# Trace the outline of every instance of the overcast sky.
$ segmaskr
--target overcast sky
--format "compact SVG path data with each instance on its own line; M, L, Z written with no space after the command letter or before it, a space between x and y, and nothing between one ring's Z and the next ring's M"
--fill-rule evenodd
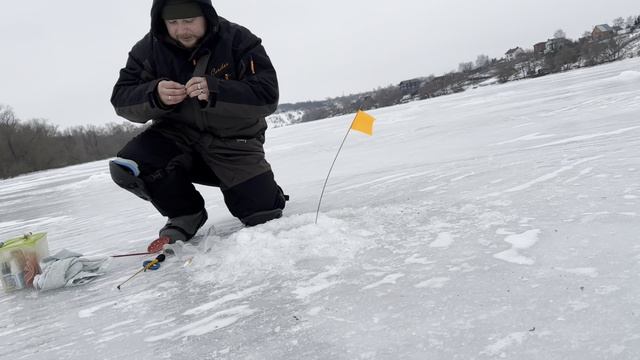
M437 1L395 0L341 0L308 1L292 0L260 1L214 0L219 15L246 26L261 38L279 74L281 103L321 99L369 90L415 77L440 74L456 69L460 62L475 60L479 53L499 58L511 47L531 48L533 44L551 37L556 30L562 28L570 38L577 38L598 23L611 23L614 18L640 14L639 2L630 0L585 1L581 0L447 0ZM132 45L148 31L151 0L113 0L105 1L59 0L0 1L0 35L2 39L0 55L0 104L11 106L19 119L44 118L61 127L119 122L109 102L112 87Z

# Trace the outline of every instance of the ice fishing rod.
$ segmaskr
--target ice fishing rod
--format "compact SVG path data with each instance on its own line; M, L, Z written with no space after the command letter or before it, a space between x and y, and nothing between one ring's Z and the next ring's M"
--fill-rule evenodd
M121 258L128 257L141 256L152 255L155 253L148 252L145 252L141 253L131 253L127 254L115 255L109 256L112 258Z
M154 270L158 268L160 263L165 261L166 257L165 254L160 254L153 260L149 261L145 261L143 264L143 268L136 272L136 273L119 285L117 287L118 290L121 290L121 286L123 285L135 277L142 272L145 272L150 269Z

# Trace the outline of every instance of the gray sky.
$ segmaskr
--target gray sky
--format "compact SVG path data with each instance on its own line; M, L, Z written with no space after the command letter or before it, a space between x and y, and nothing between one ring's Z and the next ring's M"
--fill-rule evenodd
M258 1L219 0L213 2L220 15L247 27L260 36L278 71L282 102L316 100L369 90L414 77L440 74L456 69L460 62L474 61L479 53L499 58L512 46L531 48L534 43L550 38L561 27L570 38L577 38L598 23L611 23L614 18L640 14L637 1L627 0L590 1L578 0L553 1L549 0L483 0L411 1L353 0L302 1L298 0ZM30 0L26 1L1 1L0 6L0 32L2 39L0 58L0 104L11 106L20 119L44 118L61 127L119 121L109 102L112 87L132 45L148 31L151 0L120 0L98 1L76 0L56 1Z

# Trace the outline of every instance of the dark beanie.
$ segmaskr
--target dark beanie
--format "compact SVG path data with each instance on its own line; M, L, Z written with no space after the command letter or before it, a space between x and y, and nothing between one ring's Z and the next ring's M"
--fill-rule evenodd
M162 18L165 20L170 20L192 18L196 17L203 16L203 13L199 5L196 1L192 0L167 0L164 7L162 11Z

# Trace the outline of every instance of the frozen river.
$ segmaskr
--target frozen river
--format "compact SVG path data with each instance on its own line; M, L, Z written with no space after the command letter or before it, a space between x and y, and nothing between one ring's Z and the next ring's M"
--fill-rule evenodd
M347 116L270 130L266 149L277 178L292 198L284 218L247 230L227 212L217 189L203 189L210 218L202 233L209 252L198 252L190 263L173 257L158 271L144 273L117 291L116 286L138 270L142 259L112 259L108 272L93 283L79 287L40 293L29 291L0 295L0 359L451 359L638 359L640 348L640 60L628 60L604 66L472 90L463 93L370 112L377 117L374 137L351 133L329 183L318 225L313 224L322 183L351 117ZM29 232L47 231L51 252L64 248L90 256L143 251L165 221L148 205L111 183L106 160L0 181L0 238L5 239Z

